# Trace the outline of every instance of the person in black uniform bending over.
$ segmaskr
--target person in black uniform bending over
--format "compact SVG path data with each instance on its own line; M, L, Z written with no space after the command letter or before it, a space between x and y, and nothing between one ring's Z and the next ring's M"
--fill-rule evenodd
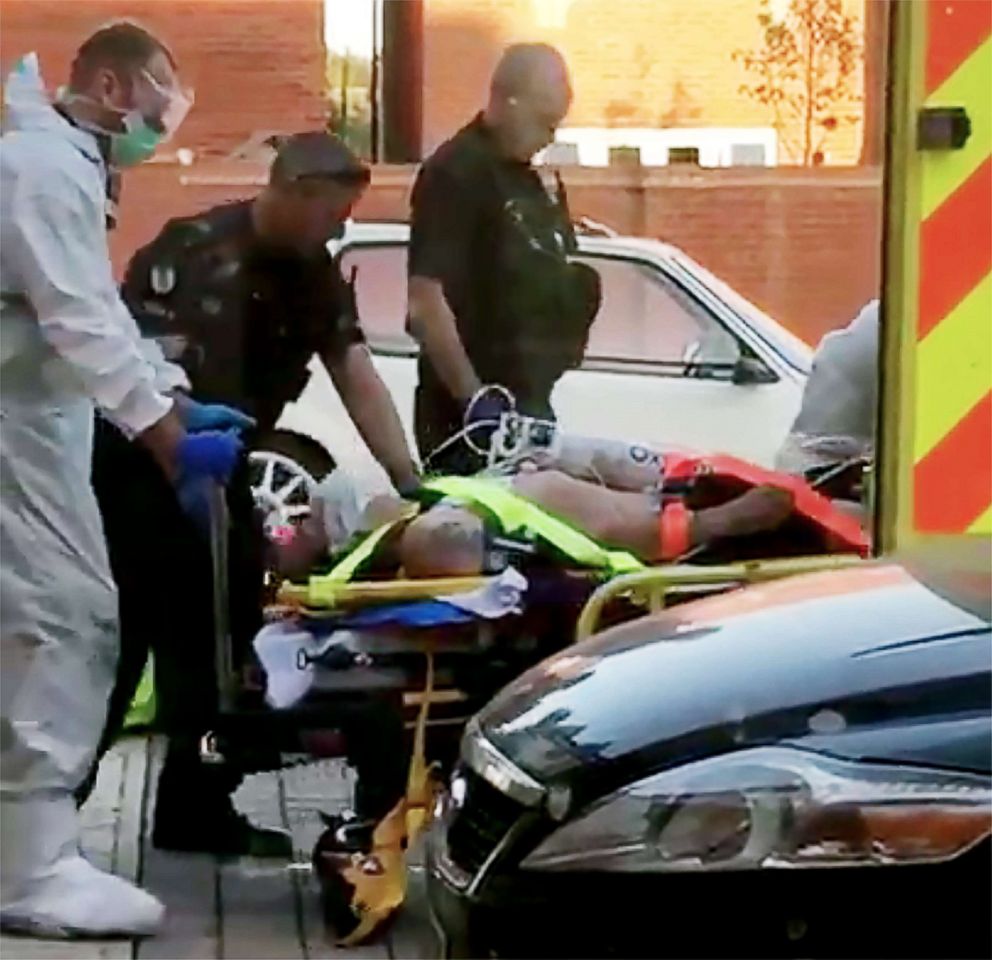
M454 444L430 457L466 420L490 420L500 414L503 400L494 392L478 392L496 383L510 391L520 412L552 420L551 392L560 375L581 362L591 324L599 305L598 276L592 269L572 261L576 243L560 178L553 191L546 188L530 159L549 143L568 110L572 97L566 64L558 51L544 44L520 44L506 49L493 75L488 106L425 161L413 186L408 296L410 332L422 345L414 415L418 446L425 468L466 474L480 465L465 445Z
M369 171L339 139L321 131L291 135L280 144L267 188L255 199L221 205L196 216L171 220L154 241L136 253L127 268L122 294L146 337L157 339L167 354L187 371L195 398L178 397L189 429L255 428L256 438L273 429L285 403L296 399L307 381L307 365L314 352L321 356L359 432L401 493L417 487L416 469L391 397L374 369L356 315L353 291L326 250L370 180ZM287 837L255 829L235 813L230 795L251 763L203 764L200 759L199 740L213 728L217 707L213 659L212 571L201 506L178 501L173 490L156 475L154 464L107 422L99 420L95 438L93 480L102 513L120 604L122 651L103 744L105 750L119 732L151 647L155 654L158 724L170 738L159 783L152 839L159 848L228 854L289 855ZM227 491L232 523L229 552L230 626L236 647L246 651L261 624L262 542L244 464ZM379 749L378 744L357 741L356 751Z
M376 372L359 325L353 290L327 252L327 242L342 235L344 222L370 181L370 172L337 137L316 130L283 139L271 169L269 186L256 198L219 206L199 215L171 220L153 242L135 254L127 270L122 294L147 336L157 337L187 371L198 399L235 406L256 418L259 438L272 430L286 403L297 399L308 379L308 363L314 352L321 357L357 430L400 492L416 484L417 472L392 398Z

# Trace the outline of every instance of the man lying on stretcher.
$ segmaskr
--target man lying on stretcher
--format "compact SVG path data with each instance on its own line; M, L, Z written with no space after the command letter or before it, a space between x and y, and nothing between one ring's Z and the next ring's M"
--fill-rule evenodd
M509 480L514 492L608 547L626 550L647 564L677 559L705 544L708 560L845 551L867 552L868 541L858 522L860 511L843 484L860 482L859 456L870 457L874 448L880 303L874 299L845 327L826 336L816 351L800 410L776 461L780 470L772 473L728 457L699 458L654 452L635 447L567 438L555 455L541 458ZM407 524L399 549L407 577L479 572L485 561L485 514L468 504L450 509L434 507ZM279 557L279 568L289 576L305 574L316 561L342 544L320 521L321 511L317 511L299 539ZM397 516L398 504L387 499L373 503L365 529ZM813 470L821 475L815 490L797 474ZM835 470L836 460L851 457L851 469ZM823 482L824 474L834 474L829 486Z
M545 517L555 518L609 552L621 550L643 564L672 562L706 547L709 561L834 552L866 552L867 540L856 518L797 476L766 470L728 456L699 457L677 452L663 453L613 442L567 437L554 454L542 453L519 462L511 475L494 478L448 478L425 484L420 513L410 518L410 504L393 497L377 497L360 511L344 477L334 476L319 489L313 512L290 542L277 547L273 566L288 578L306 576L321 559L337 552L349 536L393 522L396 528L383 549L407 579L494 573L513 551L517 534L569 555L571 548L555 541L555 526L542 528ZM507 529L506 511L512 512L514 532Z

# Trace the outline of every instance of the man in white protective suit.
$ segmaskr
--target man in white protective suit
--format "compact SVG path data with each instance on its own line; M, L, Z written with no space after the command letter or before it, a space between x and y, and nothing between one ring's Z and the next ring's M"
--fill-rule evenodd
M206 479L227 481L242 446L235 432L189 433L170 391L185 384L185 377L144 342L115 289L107 246L108 186L115 170L145 160L180 121L190 102L179 90L173 58L161 42L135 24L120 23L101 29L82 45L74 61L69 87L53 102L47 97L35 55L23 57L5 84L6 128L0 143L0 531L0 640L2 644L2 715L0 719L0 829L3 835L0 916L3 928L50 936L146 935L158 929L164 909L156 899L125 880L100 871L81 856L74 792L93 758L105 716L118 653L117 600L90 476L92 426L95 406L149 450L176 485L184 505L201 498Z

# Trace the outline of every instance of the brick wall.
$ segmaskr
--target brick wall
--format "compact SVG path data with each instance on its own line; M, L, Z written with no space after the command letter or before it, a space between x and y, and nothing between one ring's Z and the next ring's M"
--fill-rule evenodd
M692 174L664 171L576 169L563 171L574 216L590 216L621 232L657 237L677 245L807 341L814 343L829 329L845 323L879 288L881 177L877 168L758 171L704 171ZM118 273L135 247L150 240L168 217L255 193L264 181L265 169L253 165L210 163L187 171L170 164L149 164L126 175L120 226L111 240ZM372 188L355 213L360 218L406 219L413 167L380 167L375 170Z
M879 290L881 229L881 174L877 168L789 168L777 170L649 171L595 171L580 169L566 179L572 211L612 225L618 231L660 238L681 248L804 339L814 343L830 329L846 322Z
M567 123L574 126L612 126L625 127L772 126L770 109L742 96L739 87L748 79L741 65L731 59L734 49L757 47L761 41L756 0L474 0L424 0L423 131L425 150L430 151L484 104L489 77L504 45L517 41L547 41L564 53L574 75L575 99ZM830 164L857 163L861 140L861 123L838 130L825 144ZM865 0L843 0L845 9L863 24ZM861 104L852 104L847 111L861 115ZM855 90L860 91L860 76L855 78ZM881 32L872 42L883 43Z
M810 342L851 316L878 288L880 180L876 169L675 172L671 170L566 170L574 212L610 223L619 231L662 237L680 246ZM690 94L682 103L679 122L746 123L751 107L737 96L737 76L712 79L713 64L728 69L727 45L749 45L755 0L425 0L424 125L429 137L442 140L482 102L491 67L505 42L538 37L557 42L585 77L593 71L600 81L578 83L573 122L592 123L617 99L634 98L638 109L670 111L673 85L680 81ZM197 87L197 105L181 130L178 144L192 146L203 156L224 154L259 130L286 130L317 126L323 118L323 0L0 0L0 60L5 68L21 52L37 49L50 84L62 83L75 47L91 30L112 17L128 15L147 23L174 47L188 80ZM152 238L167 218L255 192L265 173L258 167L209 159L186 169L158 161L126 174L122 224L110 242L118 272L136 247ZM381 168L359 216L406 218L411 169ZM630 86L623 46L615 39L626 30L633 37L651 37L653 64L635 87ZM695 116L692 91L706 92L709 114Z
M184 81L195 88L196 104L175 140L175 146L188 146L206 154L226 153L258 131L284 131L322 126L325 118L324 87L323 0L0 0L0 61L5 71L16 57L32 49L38 52L46 81L53 88L65 82L73 53L84 38L107 20L123 17L134 18L161 36L176 53Z

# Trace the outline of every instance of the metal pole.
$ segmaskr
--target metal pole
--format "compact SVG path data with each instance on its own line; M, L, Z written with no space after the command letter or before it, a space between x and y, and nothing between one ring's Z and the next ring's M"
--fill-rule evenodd
M349 67L350 49L346 47L343 55L342 66L341 107L341 124L340 133L341 139L347 141L348 119L348 97Z
M380 92L379 88L380 78L380 26L379 22L380 6L380 0L373 0L371 7L372 21L372 39L370 85L370 158L373 163L378 163L380 159Z
M228 541L230 520L224 487L210 481L209 486L210 545L212 562L215 665L219 712L223 714L230 711L233 705L234 668L232 642L229 619L229 586Z

